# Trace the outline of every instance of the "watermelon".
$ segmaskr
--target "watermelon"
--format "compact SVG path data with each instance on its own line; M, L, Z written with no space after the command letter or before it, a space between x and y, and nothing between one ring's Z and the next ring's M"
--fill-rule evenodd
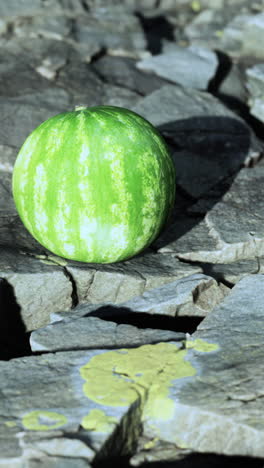
M128 259L146 248L157 237L170 215L173 206L175 193L175 178L174 165L165 142L157 130L146 120L137 114L127 109L114 106L98 106L90 108L78 107L74 110L56 115L45 121L32 132L25 141L18 155L14 166L12 182L13 196L18 213L26 228L41 245L56 255L77 261L97 263L110 263Z

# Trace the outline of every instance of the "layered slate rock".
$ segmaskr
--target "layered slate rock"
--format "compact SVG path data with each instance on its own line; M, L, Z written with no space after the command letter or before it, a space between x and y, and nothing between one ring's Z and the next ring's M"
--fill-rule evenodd
M218 100L208 93L192 89L178 87L171 85L167 85L143 98L133 109L156 125L172 146L172 153L176 169L176 181L184 191L192 197L198 198L222 180L237 172L243 165L247 165L258 157L262 150L262 146L257 140L253 132L238 116L228 109Z
M127 324L117 324L113 322L103 320L97 317L90 317L88 316L70 320L66 319L39 329L32 333L30 337L30 343L32 351L49 351L87 349L101 348L104 349L113 349L123 347L134 347L147 344L171 341L179 341L185 339L185 334L166 330L141 329Z
M262 59L264 55L263 49L261 43L264 38L264 13L263 12L256 14L242 13L235 16L228 25L224 28L221 40L221 48L236 56L238 55L247 56L253 55L255 58Z
M117 0L14 0L0 3L0 100L1 110L0 145L0 360L0 467L7 468L80 468L96 465L120 465L123 455L134 466L150 463L162 468L165 462L184 468L222 466L262 468L264 456L263 421L263 258L263 112L262 105L263 83L263 7L260 1L191 0L125 0L118 4ZM81 104L88 106L106 104L123 106L140 113L158 127L169 145L176 167L177 196L172 216L159 238L146 250L130 260L110 265L83 264L56 257L36 242L24 228L15 210L11 192L11 173L20 146L31 131L45 119ZM181 70L172 66L176 53L181 61ZM197 55L201 48L207 48L206 60ZM218 65L213 71L216 50ZM135 65L140 61L144 69Z
M7 466L12 466L14 458L7 449L7 441L14 440L15 448L15 458L20 457L21 462L34 457L43 456L43 452L60 457L65 443L67 447L67 457L75 458L81 456L76 449L79 443L83 459L91 462L95 456L104 458L122 453L132 454L138 442L141 449L135 460L155 461L158 452L159 459L166 458L167 451L162 452L162 445L170 448L170 458L177 458L179 449L188 452L211 452L229 455L249 455L263 458L264 434L261 408L263 392L263 361L261 324L263 320L263 305L259 299L264 293L264 275L250 275L236 285L230 295L208 315L195 333L182 344L173 341L116 350L71 351L44 354L0 363L2 392L1 411L2 428L0 442L6 452ZM67 444L67 434L71 434L72 443ZM15 391L11 385L15 381Z
M177 456L177 449L204 453L209 452L230 455L247 455L263 457L264 437L264 427L262 413L263 385L263 369L262 328L264 310L261 298L264 292L264 275L253 275L245 278L236 285L231 293L199 326L196 332L187 340L184 354L186 363L190 365L188 377L172 381L165 397L160 395L159 405L155 410L147 403L143 410L144 442L140 456L135 457L135 462L141 460L156 461L157 453L159 459L166 458L166 448L171 456L173 451ZM166 446L162 452L162 442Z
M117 455L121 450L130 451L135 444L139 429L129 414L130 405L129 400L117 408L105 408L91 400L87 397L84 385L86 381L86 366L97 353L93 351L75 352L48 354L0 363L2 379L1 384L1 390L5 396L1 401L1 413L0 436L1 455L6 467L13 466L23 467L37 459L48 462L52 456L62 463L68 462L75 466L80 458L88 462L93 460L96 454L104 455L108 454ZM137 403L132 409L136 410Z
M210 81L215 74L218 63L216 54L209 49L200 48L193 46L186 48L174 46L173 49L166 53L143 59L136 64L138 68L147 72L153 72L159 76L168 80L186 87L195 88L203 90L207 89ZM193 73L193 69L195 69L196 73Z
M250 108L251 114L262 122L264 122L264 106L263 102L264 84L264 64L262 63L254 66L246 70L247 80L247 86L249 93L249 97L248 101Z
M10 292L6 295L10 298L2 306L2 322L7 324L12 334L12 326L16 327L16 322L22 320L27 330L33 330L50 322L50 314L60 309L66 310L72 308L72 285L62 268L57 265L47 265L43 263L38 259L18 253L6 248L0 250L0 277L6 281L4 288Z
M143 72L136 68L137 61L130 57L104 55L92 64L93 67L102 79L109 84L116 85L119 87L124 87L138 93L140 96L149 94L155 90L166 84L166 80L154 75L149 76L149 74Z
M37 330L31 334L30 343L33 351L50 351L72 349L91 349L95 347L108 348L116 348L122 346L137 346L141 344L154 343L165 341L183 339L185 335L171 331L144 329L122 323L134 314L139 314L141 321L147 323L146 314L172 317L203 317L213 309L216 304L220 303L230 290L226 287L218 284L214 279L201 274L197 274L168 283L163 286L146 291L143 295L119 304L108 303L96 304L83 304L68 312L57 312L51 314L52 324ZM109 317L121 321L119 325L109 321ZM140 318L136 321L140 323Z
M187 260L215 263L226 263L259 258L263 256L263 235L264 237L263 224L264 210L262 193L259 189L263 184L263 180L264 174L262 166L250 169L243 169L236 177L230 188L222 198L221 201L217 202L208 212L205 217L203 224L207 227L209 243L212 238L215 243L215 247L205 242L202 249L197 247L194 252L191 248L184 250L183 246L178 254L177 247L177 239L172 245L161 248L161 251L174 252L180 258ZM192 230L187 234L193 238Z
M140 255L132 259L122 262L106 265L98 265L67 261L66 268L74 282L79 303L96 303L107 302L120 303L137 296L142 295L144 291L192 274L201 272L201 267L196 265L188 265L172 258L171 255L163 255L155 254L150 250L144 252L144 255Z

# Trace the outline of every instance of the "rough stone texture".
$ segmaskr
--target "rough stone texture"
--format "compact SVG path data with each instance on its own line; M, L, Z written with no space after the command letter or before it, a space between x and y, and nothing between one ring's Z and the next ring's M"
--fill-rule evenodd
M190 195L197 198L205 193L217 183L231 174L235 174L243 165L249 164L251 160L261 153L262 147L245 123L210 94L190 89L167 85L143 98L133 109L155 124L169 140L173 149L173 156L177 172L177 183Z
M208 88L209 82L215 74L218 62L217 61L217 55L208 49L200 48L196 47L182 48L174 46L173 50L169 52L151 57L138 62L137 67L142 70L152 72L170 81L186 87L195 88L205 90ZM196 73L193 73L193 69L196 69Z
M117 303L109 302L90 304L85 303L76 307L70 312L57 312L51 314L52 322L61 320L63 318L73 319L87 316L101 309L103 315L103 309L108 308L111 313L111 309L120 316L129 313L146 313L152 315L158 315L176 317L203 317L208 313L230 292L229 288L222 284L218 284L213 278L202 274L195 274L167 283L165 285L148 290L139 296L133 298L124 302Z
M196 452L212 452L230 455L249 455L263 457L263 449L264 427L262 413L263 385L262 326L264 310L260 298L264 291L264 275L253 275L245 278L236 285L230 295L206 318L186 343L187 352L186 359L191 362L195 370L195 376L175 381L171 384L169 395L173 403L169 418L154 418L143 412L145 444L154 441L148 452L142 452L141 460L155 461L155 445L164 442L183 449L190 449Z
M2 0L0 4L0 320L0 468L81 468L102 461L103 466L128 466L128 457L132 465L165 467L161 460L171 460L174 468L250 467L263 468L263 353L262 349L263 297L263 149L263 1L235 0L203 0L192 2L188 0L124 0L35 0ZM157 240L142 253L127 261L110 265L83 264L56 257L37 243L24 228L16 212L11 193L11 175L18 150L29 133L45 119L80 104L90 106L104 104L123 106L140 113L158 127L169 146L175 163L177 191L172 216ZM197 55L202 47L213 60L210 66ZM171 62L178 53L178 68ZM136 66L139 61L148 71ZM204 88L202 92L189 85Z
M0 263L0 277L5 279L7 283L6 287L12 290L9 300L5 305L5 310L1 311L3 322L12 323L18 320L20 315L27 330L32 330L49 323L50 313L62 309L70 309L72 305L72 285L62 268L56 265L46 265L39 260L29 256L26 256L5 248L0 250L1 254ZM19 310L13 312L14 316L10 316L12 300L12 294Z
M150 77L149 75L141 72L136 68L137 61L135 59L128 57L111 56L105 55L92 64L93 67L102 79L108 83L124 87L136 92L140 95L146 95L166 84L166 81L161 78L154 75Z
M143 424L144 449L134 459L156 461L155 449L161 447L159 457L166 458L166 450L162 451L162 442L171 448L170 457L178 457L178 449L203 453L210 452L232 455L247 455L263 457L264 438L262 413L263 373L262 331L261 326L264 312L262 302L258 300L264 294L264 275L250 275L239 282L227 298L210 313L192 336L187 336L184 347L173 342L112 351L72 351L22 358L0 363L2 397L1 402L2 435L6 438L19 433L16 452L21 451L20 461L42 455L42 450L59 458L63 452L73 460L81 454L85 460L92 461L95 453L106 456L121 453L131 453L140 435L140 420ZM71 433L71 440L67 443L67 433ZM156 354L159 346L163 354ZM97 420L92 417L97 409ZM123 397L128 398L124 404ZM90 413L90 419L85 418Z
M221 43L222 48L235 55L240 55L249 56L253 54L255 58L261 59L264 57L264 53L261 44L264 38L264 12L255 15L243 14L237 15L226 27L223 32Z
M146 290L163 284L169 282L173 279L184 277L190 274L201 271L200 266L184 265L176 259L172 259L171 256L151 255L146 255L146 257L133 259L128 261L110 266L100 266L88 267L84 264L73 266L71 261L67 266L67 270L73 278L75 282L79 303L89 302L96 303L104 301L108 302L119 303L141 294Z
M250 109L251 114L262 122L264 122L264 106L263 102L264 84L264 64L262 63L250 68L246 70L247 78L247 86L249 93L249 98L248 102Z
M64 320L39 329L32 333L30 339L30 343L32 351L49 351L87 349L99 348L106 349L111 349L129 346L134 347L146 344L171 341L179 341L185 339L185 334L164 330L141 329L128 325L123 324L117 325L116 323L102 320L96 317L84 317L73 320Z
M195 262L224 263L235 262L243 260L255 259L263 256L263 220L264 212L262 195L258 186L262 186L264 173L261 166L257 168L244 169L236 176L230 188L222 197L221 201L217 202L208 212L203 220L194 225L187 234L177 240L177 223L175 223L175 240L169 243L164 247L159 248L160 252L170 252L176 254L178 258ZM169 235L173 236L172 231ZM192 222L192 218L188 220ZM185 244L185 237L187 241Z

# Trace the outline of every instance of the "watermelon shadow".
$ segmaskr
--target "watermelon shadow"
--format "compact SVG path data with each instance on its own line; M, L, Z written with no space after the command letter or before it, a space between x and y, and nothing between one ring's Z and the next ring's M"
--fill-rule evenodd
M202 116L195 117L166 123L157 128L165 139L170 149L176 170L176 194L175 203L171 217L158 238L150 247L155 250L160 249L177 240L189 231L204 218L206 214L224 195L228 191L240 169L251 164L250 155L253 151L260 153L261 149L260 142L242 119L219 116L208 117Z

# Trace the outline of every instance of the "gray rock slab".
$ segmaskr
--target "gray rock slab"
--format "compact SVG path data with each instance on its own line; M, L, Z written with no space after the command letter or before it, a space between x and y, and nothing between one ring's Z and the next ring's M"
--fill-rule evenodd
M225 288L221 288L213 278L202 274L196 274L180 279L157 288L146 291L143 295L126 302L123 306L136 312L146 312L152 314L162 314L172 316L204 316L213 309L215 305L222 301L226 292Z
M229 13L230 4L226 5L225 4L225 8L220 8L215 11L212 6L212 2L210 2L209 8L202 8L200 12L197 13L191 21L188 21L184 28L185 35L191 43L196 44L200 46L209 47L213 50L218 50L221 37L221 32L230 20L230 11Z
M207 274L212 276L218 281L228 285L232 287L244 277L253 274L264 273L264 264L262 258L257 258L250 260L243 260L235 262L223 264L219 263L214 264L212 263L201 263L200 265Z
M235 174L243 165L247 165L262 153L262 146L245 122L234 113L228 109L217 99L206 92L171 85L167 85L141 99L133 109L156 125L169 142L172 148L172 154L176 169L176 181L191 197L198 198L231 174Z
M11 192L11 183L12 175L10 172L2 171L0 169L0 197L1 201L0 208L0 219L5 216L9 214L15 215L16 211ZM1 160L1 156L0 154L0 158Z
M7 324L11 330L14 325L14 321L22 320L25 326L26 330L32 330L49 323L50 313L62 309L66 310L72 308L72 284L66 275L62 267L55 265L47 265L43 263L38 259L26 255L22 255L15 251L2 248L0 258L0 277L7 281L6 288L9 301L3 303L2 318L2 325ZM14 300L17 305L16 310L14 310Z
M247 82L247 87L249 94L248 103L250 107L250 113L255 117L262 122L264 122L264 106L263 102L264 84L264 64L260 63L246 70Z
M107 5L105 4L103 8L98 8L92 9L90 15L83 15L76 17L75 24L75 38L80 43L89 43L89 41L96 41L102 47L106 48L108 51L119 50L126 52L132 51L134 53L144 51L146 47L146 40L138 18L123 4Z
M262 194L259 188L263 185L264 170L263 166L256 167L251 169L242 169L235 178L231 186L223 196L221 200L214 205L208 212L200 223L195 225L186 233L188 244L184 240L184 235L180 238L160 248L159 252L173 252L181 259L198 262L221 263L238 262L243 260L253 260L263 256L263 224L264 210ZM201 226L204 234L202 247L197 240Z
M32 17L42 15L53 15L60 14L69 15L84 14L85 12L81 0L63 0L59 2L55 0L49 0L44 2L41 0L35 0L34 5L28 0L23 0L23 3L19 0L12 0L12 2L1 2L0 9L0 16L9 19L13 19L17 17Z
M216 280L209 276L202 274L195 274L167 283L161 286L146 291L141 295L133 298L127 301L116 304L112 302L108 302L93 304L85 303L75 307L72 311L66 312L60 311L51 314L51 321L55 322L63 319L70 320L88 316L92 313L101 311L103 317L103 310L108 308L113 314L117 314L120 318L128 313L137 313L141 312L153 315L161 315L174 317L179 316L203 317L213 309L215 305L221 302L225 296L230 292L229 288L222 284L218 284Z
M247 103L248 96L248 92L246 86L245 74L243 69L236 63L232 63L231 67L225 78L221 82L218 88L218 92L233 99L235 98L244 103Z
M188 251L188 253L192 252L194 256L198 253L204 252L204 255L210 255L209 252L215 252L218 248L218 244L215 238L210 235L210 230L205 220L200 217L191 217L183 216L171 224L170 229L163 234L160 238L155 241L154 245L161 254L168 254L185 255Z
M99 318L87 316L70 320L68 319L51 324L32 332L30 338L30 345L33 352L40 351L47 351L51 352L58 351L101 348L102 349L112 349L124 347L134 347L146 344L171 341L179 341L185 339L185 334L168 330L142 329L126 324L117 324L113 322L103 320Z
M14 164L17 156L17 149L8 145L4 145L0 144L0 171L4 173L8 173L6 172L12 173ZM9 187L11 187L10 182L9 183Z
M104 105L118 106L127 108L131 108L141 97L136 92L121 86L107 84L103 86L103 94L104 92L103 99Z
M203 90L207 89L210 81L215 74L218 64L218 60L216 54L209 49L192 46L186 48L175 45L171 51L143 59L137 63L137 67L141 70L145 71L152 72L170 81L181 85L187 87ZM192 72L195 68L195 73Z
M264 56L264 53L261 44L264 38L264 14L262 11L261 13L255 14L242 13L235 16L225 28L224 28L220 47L231 54L238 56L245 56L249 57L252 56L261 60Z
M142 294L148 289L154 288L177 279L201 272L201 268L196 265L189 265L181 262L177 259L172 258L171 255L159 254L155 254L150 251L146 251L143 255L138 256L130 260L110 265L97 265L66 261L65 267L74 282L79 303L89 302L94 304L105 302L120 303Z
M16 36L21 38L28 37L34 39L40 37L44 37L56 40L62 40L69 35L72 29L72 22L70 18L62 15L58 16L38 15L27 17L20 17L13 22L13 31Z
M0 362L1 382L1 433L8 439L17 438L22 454L19 459L33 459L33 446L37 451L44 448L46 452L59 457L67 434L71 434L71 440L82 441L83 458L89 462L93 461L94 453L106 459L110 455L133 454L141 433L140 428L142 423L145 440L144 457L151 459L152 450L160 443L170 448L170 459L177 458L179 449L201 453L213 452L217 454L264 457L264 426L262 414L263 378L262 324L264 311L262 302L258 299L264 294L264 275L252 275L240 281L225 300L210 313L192 336L187 336L184 347L176 342L160 343L116 350L73 351L52 353ZM69 443L67 457L79 457L75 444ZM56 440L62 437L59 443L56 447Z
M143 72L137 69L136 66L137 61L135 59L128 57L122 57L105 55L92 63L93 67L102 79L110 84L113 84L121 87L125 87L142 95L150 94L150 93L164 85L166 81L159 77L154 75L150 78L149 74Z
M19 100L4 97L0 97L1 113L0 140L2 145L10 146L19 149L29 134L40 124L57 113L67 110L68 106L69 100L66 94L60 95L60 90L57 94L56 89L51 103L51 94L49 90L45 106L40 106L32 105L32 103L23 103L23 100L27 100L24 96ZM58 101L56 102L55 97L58 93ZM29 101L33 100L33 96L29 97ZM62 100L59 98L62 96ZM16 130L14 133L14 127Z
M161 442L165 444L177 453L177 448L202 453L263 457L264 420L262 415L263 397L263 372L262 327L264 310L261 298L264 292L264 275L251 275L240 281L221 305L215 308L198 327L197 331L186 341L185 358L193 367L193 376L173 381L167 394L170 401L170 409L166 415L165 399L163 403L163 414L157 410L156 415L153 414L153 407L146 405L143 411L143 431L147 451L141 453L141 461L153 461L152 454ZM166 455L166 449L162 455Z
M92 400L85 388L89 372L89 363L103 351L79 351L73 352L53 353L12 360L8 362L0 362L1 374L1 394L0 441L2 454L2 444L15 439L22 454L16 453L16 457L9 452L5 453L6 466L17 466L12 464L13 460L21 462L18 467L30 466L37 459L48 462L50 456L56 458L56 463L62 461L64 454L67 461L71 460L73 466L78 466L77 461L81 458L87 462L93 462L95 455L107 457L129 453L133 450L140 430L140 405L141 397L135 393L136 399L128 397L115 407L109 406L108 401L103 405ZM114 359L116 354L106 356ZM109 395L106 381L106 394Z

